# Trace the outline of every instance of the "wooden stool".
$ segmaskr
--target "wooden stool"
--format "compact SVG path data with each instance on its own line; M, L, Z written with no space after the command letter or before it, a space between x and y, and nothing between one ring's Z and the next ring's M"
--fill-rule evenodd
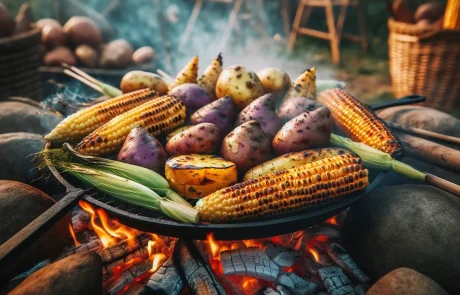
M339 50L340 41L342 37L353 41L360 42L363 52L367 50L368 44L366 34L364 14L364 8L360 0L300 0L300 2L297 10L288 42L287 47L288 52L291 52L294 46L298 34L311 36L323 39L329 40L331 45L331 50L333 62L337 65L340 61L340 48ZM313 7L324 7L325 10L328 32L326 32L315 30L305 27L300 27L301 24L306 24ZM356 6L358 11L359 35L344 34L342 31L347 12L348 6ZM340 6L340 11L337 22L337 26L335 25L334 6Z
M239 24L239 20L246 21L252 20L255 15L258 18L260 23L264 22L262 13L263 5L263 0L255 0L256 6L257 6L255 10L250 4L251 0L205 0L211 2L217 2L227 4L232 4L233 6L230 12L228 21L226 25L222 34L222 37L219 43L219 51L222 51L231 35L232 30L236 28L237 32L241 32L241 27ZM181 37L179 44L179 48L184 49L187 42L193 29L193 27L203 6L204 0L196 0L192 13L187 23L185 30ZM246 13L240 12L242 7L243 2L246 2L247 11ZM265 27L262 23L258 28L259 29Z

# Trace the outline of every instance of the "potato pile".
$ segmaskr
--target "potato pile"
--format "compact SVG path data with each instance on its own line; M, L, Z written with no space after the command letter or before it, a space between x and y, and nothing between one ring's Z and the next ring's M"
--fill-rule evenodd
M411 24L416 24L417 26L429 28L436 28L438 29L443 28L443 24L445 9L444 5L443 5L438 2L430 2L419 5L415 11L412 10L407 0L395 0L392 5L392 10L393 18L397 21L403 22Z
M41 19L35 25L42 30L42 34L41 41L46 53L43 58L43 63L50 66L65 63L72 65L81 65L87 68L125 68L132 64L140 65L155 60L155 52L153 48L148 46L142 47L134 51L131 45L124 39L113 40L106 44L103 43L102 36L100 30L97 26L90 18L82 16L74 16L67 21L63 26L55 20L51 19Z
M120 152L118 160L147 167L165 175L172 188L185 198L201 198L219 189L235 183L244 177L245 173L255 167L267 162L278 156L328 145L332 127L332 118L328 109L316 102L316 75L315 68L310 68L299 75L292 83L288 75L280 69L268 68L259 71L261 78L253 71L242 65L235 65L222 69L222 56L218 55L200 77L198 73L198 57L194 57L178 74L174 80L168 83L156 74L143 72L130 73L122 80L122 90L128 92L145 87L174 96L186 106L186 114L185 126L177 128L163 140L136 140L136 133L127 137L124 147ZM136 141L137 145L149 145L154 142L155 148L137 147L130 141ZM136 148L145 162L144 166L135 153L131 152ZM172 157L165 162L164 153ZM157 142L163 141L164 147ZM156 166L151 162L160 162Z

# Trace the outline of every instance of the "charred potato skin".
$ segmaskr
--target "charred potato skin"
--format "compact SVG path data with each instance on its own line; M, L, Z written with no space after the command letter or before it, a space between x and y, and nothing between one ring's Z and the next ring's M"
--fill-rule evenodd
M135 71L131 71L124 75L120 83L120 87L123 93L127 93L142 89L148 88L156 91L161 95L166 95L168 91L168 86L162 78L158 75L153 73L137 70Z

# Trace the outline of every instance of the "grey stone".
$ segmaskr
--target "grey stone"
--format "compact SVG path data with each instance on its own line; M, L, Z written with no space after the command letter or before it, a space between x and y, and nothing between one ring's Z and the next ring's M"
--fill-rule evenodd
M391 295L395 294L414 295L447 295L448 293L439 285L437 283L426 276L414 270L407 268L399 268L392 271L381 278L368 290L367 295Z
M23 132L42 134L48 133L50 131L62 120L58 115L26 103L13 101L8 101L6 102L0 102L0 133Z
M44 193L28 185L14 181L0 180L0 244L2 244L53 205L56 202ZM67 214L37 239L33 241L22 251L18 254L6 265L0 267L0 283L4 283L20 273L28 270L37 263L58 254L71 241L69 233L68 226L71 217Z
M448 292L454 294L460 294L460 260L460 246L460 198L433 187L425 185L403 185L378 189L368 194L351 208L344 222L343 229L343 236L344 246L361 269L375 281L390 271L402 267L408 267L426 275L437 282Z
M101 271L102 263L101 259L97 253L84 253L82 254L76 254L60 260L41 269L31 275L27 278L10 293L10 295L33 295L37 294L46 295L62 294L69 295L77 295L84 294L93 295L98 295L102 294L102 275Z

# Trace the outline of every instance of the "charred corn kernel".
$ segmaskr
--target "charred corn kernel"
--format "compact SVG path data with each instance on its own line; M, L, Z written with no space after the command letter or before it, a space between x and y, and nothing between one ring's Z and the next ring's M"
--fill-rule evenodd
M362 160L356 155L348 153L320 160L290 169L277 172L243 182L217 191L200 200L195 207L199 212L201 222L222 223L249 220L254 220L259 218L279 216L312 208L339 200L347 194L364 189L368 184L368 171L363 166Z
M400 143L381 119L376 116L374 112L350 95L341 89L336 88L323 91L318 96L317 101L327 107L328 107L337 125L343 129L353 140L364 143L367 145L384 152L388 153L394 157L402 155L403 151Z
M198 71L198 63L199 61L198 56L194 56L190 62L178 73L175 80L171 86L170 84L170 89L171 89L179 85L187 83L197 83Z
M220 53L207 68L199 79L197 83L198 85L207 91L210 95L214 97L216 94L215 95L215 90L218 78L222 71L222 56Z
M459 29L460 27L460 0L448 0L445 12L443 23L443 28L448 29Z
M115 117L140 105L159 96L156 92L148 89L144 89L126 94L120 96L97 104L79 111L71 115L58 124L51 132L44 137L45 140L54 142L77 141L82 139L90 133L106 123Z
M283 100L286 100L292 97L304 97L312 99L315 99L316 95L316 71L314 67L308 69L301 74L291 85L286 94Z
M182 102L171 96L163 96L141 105L113 119L97 129L87 136L77 145L76 150L84 154L93 155L104 155L116 151L121 148L123 143L131 129L137 126L144 127L151 135L156 136L166 134L183 124L185 120L186 110Z

